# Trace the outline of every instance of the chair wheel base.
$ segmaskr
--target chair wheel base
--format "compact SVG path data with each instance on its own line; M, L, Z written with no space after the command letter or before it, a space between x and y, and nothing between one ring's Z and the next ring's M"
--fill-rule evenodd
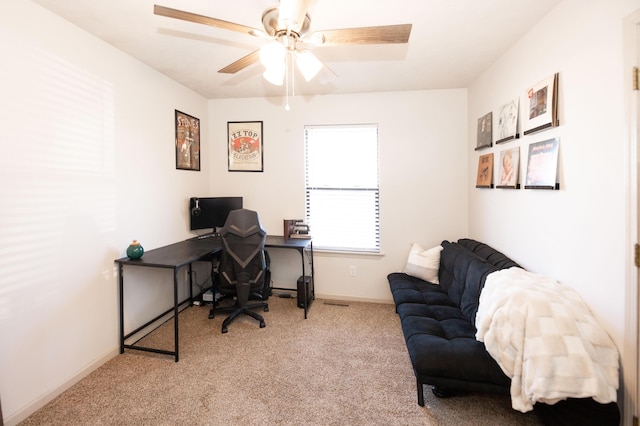
M263 321L261 321L259 326L261 327L259 328L265 328L266 326L265 322Z
M223 334L228 332L228 328L226 327L222 327L222 332Z

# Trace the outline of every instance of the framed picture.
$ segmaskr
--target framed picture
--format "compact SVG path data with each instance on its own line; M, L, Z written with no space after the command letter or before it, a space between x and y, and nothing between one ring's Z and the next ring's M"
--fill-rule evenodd
M502 105L498 111L497 136L496 144L519 138L518 127L519 98L516 98Z
M525 95L524 132L525 135L546 129L550 127L558 126L557 108L558 96L558 72L554 75L527 89Z
M477 144L475 149L477 150L492 146L492 112L490 112L478 119L477 136Z
M245 121L243 122L228 122L228 171L263 172L263 121Z
M482 155L479 158L476 184L476 188L493 188L493 153Z
M547 140L530 144L529 146L527 170L526 174L525 189L559 189L559 185L556 182L557 178L558 152L559 142L557 138Z
M515 147L513 148L504 150L500 152L499 176L497 188L510 188L515 189L519 188L518 177L519 179L519 147Z
M176 161L176 169L187 170L200 171L200 134L199 119L179 111L175 109L175 139Z

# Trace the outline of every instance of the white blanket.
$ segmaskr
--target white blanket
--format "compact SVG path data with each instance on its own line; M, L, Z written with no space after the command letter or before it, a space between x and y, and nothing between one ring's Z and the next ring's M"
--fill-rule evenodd
M549 278L528 272L520 268L510 268L492 273L488 276L482 293L476 318L477 340L484 342L487 350L511 380L511 391L512 407L522 412L531 411L536 401L552 404L569 397L593 397L596 402L605 403L616 401L616 390L618 386L618 352L612 340L596 320L588 307L574 290Z

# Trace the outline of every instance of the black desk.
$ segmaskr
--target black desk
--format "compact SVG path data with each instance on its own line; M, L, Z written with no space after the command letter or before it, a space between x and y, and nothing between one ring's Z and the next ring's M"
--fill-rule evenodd
M191 280L192 274L192 264L196 261L209 259L221 250L220 240L215 238L197 239L187 240L145 252L141 259L120 258L115 261L119 266L119 321L120 353L123 353L125 348L164 354L175 356L175 361L179 361L178 336L178 317L180 305L193 298L193 293ZM174 306L126 335L124 333L124 278L123 269L124 265L173 269L174 295ZM172 311L174 311L174 351L145 347L133 344L129 345L125 344L126 339L132 336ZM189 299L178 301L178 268L189 265Z
M193 302L192 271L193 262L211 259L221 251L221 239L214 237L201 239L196 237L190 239L148 251L139 259L130 259L126 257L115 260L119 267L119 323L120 353L123 353L125 348L170 355L174 356L177 363L179 359L179 332L178 321L179 307L186 302ZM127 334L124 333L124 265L173 269L174 297L174 306ZM174 325L174 350L172 351L141 346L133 344L125 344L126 339L134 335L167 314L173 311ZM302 274L305 275L304 251L308 248L310 253L311 273L311 298L307 293L306 285L304 292L304 317L307 318L308 305L307 301L314 299L314 288L313 249L311 240L305 240L285 239L281 236L267 236L265 247L276 248L295 249L302 255ZM187 264L189 268L189 298L182 301L178 301L178 270Z

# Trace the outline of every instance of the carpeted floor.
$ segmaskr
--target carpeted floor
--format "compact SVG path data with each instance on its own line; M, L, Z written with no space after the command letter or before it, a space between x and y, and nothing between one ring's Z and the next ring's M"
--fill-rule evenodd
M417 405L414 378L398 318L393 305L315 300L305 321L295 299L271 297L269 312L264 313L267 326L261 329L253 319L244 317L231 324L228 334L221 334L220 327L225 313L208 320L209 307L192 307L180 313L180 361L175 363L172 357L130 350L114 358L24 421L22 425L300 425L540 425L534 413L523 414L511 409L509 397L493 395L474 395L439 400L425 386L425 408ZM169 321L144 338L145 344L171 350L173 346L173 322Z

